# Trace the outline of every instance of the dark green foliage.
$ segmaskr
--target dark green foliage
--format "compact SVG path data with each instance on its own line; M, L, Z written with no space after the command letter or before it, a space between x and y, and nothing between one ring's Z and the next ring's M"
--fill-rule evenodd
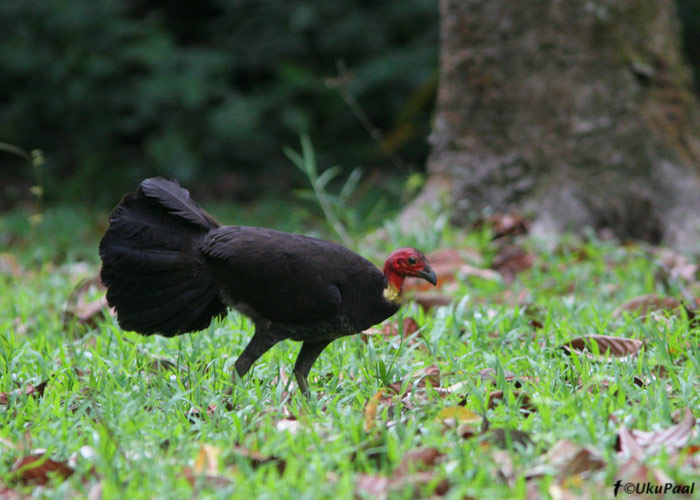
M212 0L196 1L122 1L12 0L0 3L0 89L0 140L28 149L39 148L46 152L47 196L113 201L113 193L127 190L147 175L175 176L185 183L234 170L247 175L274 172L288 178L294 170L282 153L282 146L297 143L300 131L309 133L325 168L331 164L381 166L390 165L386 149L399 153L408 162L421 164L427 152L426 138L437 72L437 0L312 2ZM368 135L328 79L338 76L337 62L344 61L352 74L345 86L389 140L384 152ZM3 183L32 175L19 159L3 153L0 158L3 170L13 169Z
M683 30L682 36L686 57L694 72L696 93L700 94L700 1L696 0L676 0Z
M398 153L406 162L421 165L428 150L426 139L437 76L438 0L312 2L275 0L126 1L8 0L0 3L0 141L30 149L39 148L46 152L46 185L48 198L105 200L114 203L114 193L128 191L144 177L155 175L175 176L185 183L233 171L263 179L272 172L276 183L295 175L281 148L297 144L299 132L309 133L324 169L333 164L394 168L386 151ZM27 194L32 175L31 168L13 155L0 151L0 207ZM686 57L695 70L696 84L700 91L700 3L695 0L678 0ZM344 61L351 73L344 86L386 137L384 150L370 138L329 80L338 76L337 62Z

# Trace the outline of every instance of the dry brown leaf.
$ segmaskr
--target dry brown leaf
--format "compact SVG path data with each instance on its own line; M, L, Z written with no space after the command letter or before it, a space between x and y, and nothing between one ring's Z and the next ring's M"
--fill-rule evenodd
M19 396L25 395L28 397L41 397L43 394L49 380L48 378L37 385L28 384L24 389L17 389L8 393L4 392L0 393L0 405L7 405L12 396L21 397Z
M405 455L395 472L400 475L404 475L410 472L428 467L434 466L438 460L445 456L436 447L423 447L408 451Z
M493 449L490 454L494 462L497 466L497 470L502 479L503 479L510 484L515 476L515 470L509 453L503 450Z
M185 466L181 471L182 476L189 482L192 487L195 486L198 479L217 487L226 487L233 483L231 479L219 475L202 473L198 473L189 467Z
M250 450L242 446L238 445L233 447L233 452L237 455L249 461L253 469L256 469L261 466L267 464L274 464L279 473L282 474L286 467L286 461L276 456L266 456L256 451Z
M569 477L575 475L581 475L588 472L601 469L605 467L606 463L598 452L592 448L588 447L582 447L570 460L561 473L562 477Z
M513 397L518 401L524 414L528 414L536 410L529 397L527 394L521 391L512 391ZM504 395L504 391L500 390L490 392L488 399L488 409L493 409L502 402Z
M388 478L383 476L366 474L360 474L357 478L356 487L358 491L371 497L379 499L386 498L391 488L391 480Z
M470 410L462 406L448 406L443 408L442 408L436 417L436 420L444 421L447 420L451 420L455 422L455 424L468 423L478 423L482 421L482 417Z
M489 367L490 368L485 368L476 373L483 382L497 383L498 377L497 370ZM508 371L504 371L503 376L506 381L513 381L517 379L514 373Z
M419 305L426 311L428 311L433 308L438 307L446 306L452 303L452 298L444 294L437 292L419 292L412 295L411 299Z
M643 317L655 311L668 311L680 316L680 312L684 307L680 301L673 297L656 295L652 293L636 297L627 301L618 307L613 313L614 318L620 317L624 312L628 312L634 316Z
M658 468L654 467L649 467L637 458L632 455L618 470L614 477L615 479L619 479L623 484L627 483L644 484L649 482L662 485L673 482L669 476L665 472ZM651 500L661 497L658 495L637 495L629 498L642 499L647 499Z
M198 475L206 474L210 475L214 475L218 474L219 468L219 458L222 452L221 448L207 444L202 444L197 457L195 461L193 471Z
M522 215L516 212L509 212L507 213L496 213L489 216L476 222L474 227L479 228L485 225L490 226L493 234L493 239L497 239L507 235L513 236L525 234L529 231L530 222L522 217Z
M191 407L186 414L187 419L192 423L196 423L203 418L203 413L201 408L197 407ZM207 416L211 416L215 413L218 407L213 403L208 405L205 412ZM226 410L233 410L227 406Z
M51 476L59 477L65 479L71 476L75 471L63 461L56 461L41 454L22 457L15 462L11 469L11 471L16 473L18 480L25 485L46 485L49 481Z
M63 317L64 328L68 328L70 322L75 321L82 326L95 327L100 319L106 318L106 312L114 316L115 312L110 308L104 295L96 300L86 302L86 297L89 291L94 287L103 290L105 289L99 277L95 277L90 279L85 279L79 282L72 291L67 301Z
M589 446L582 446L566 439L559 439L552 447L543 458L543 462L525 473L527 478L531 478L551 474L552 468L560 481L575 475L585 475L586 473L604 468L606 464L598 450Z
M410 393L413 389L420 389L425 388L428 384L434 388L440 388L441 378L440 371L437 365L430 365L430 366L420 369L413 373L409 378L410 382L407 387L406 391L401 396L405 396ZM404 381L399 381L390 384L387 388L397 394L401 394L401 389L404 385Z
M365 432L369 432L375 425L375 421L378 409L379 404L382 399L384 395L384 390L382 389L376 393L372 396L365 406L365 415L364 428Z
M506 283L512 283L518 273L530 268L534 264L535 258L534 254L528 252L518 245L508 245L501 248L494 257L492 262L491 267L501 273Z
M567 342L560 347L569 353L581 354L585 352L589 353L591 358L596 359L592 354L593 350L592 345L596 343L600 355L608 355L618 357L631 356L636 355L643 345L642 341L635 339L602 335L589 335L575 338Z
M25 500L31 497L22 494L16 490L10 488L0 484L0 499L5 500Z
M387 323L380 328L373 327L361 332L361 339L365 342L367 342L367 336L379 336L390 337L397 336L401 330L404 338L408 337L417 332L420 328L414 318L410 317L405 317L402 322L402 328L400 329L398 320Z
M695 418L690 410L686 408L683 419L679 423L664 430L650 431L643 431L635 429L627 430L625 426L621 426L618 435L618 447L621 453L641 459L645 453L653 454L657 452L661 449L671 452L675 452L686 446L691 436L696 423Z
M357 478L356 488L357 492L368 496L374 499L385 499L388 495L402 490L407 487L411 487L417 494L421 492L421 488L434 481L436 477L435 473L431 471L423 471L408 475L400 475L390 478L378 475L364 474L360 474ZM449 489L449 483L444 479L437 483L433 492L434 495L441 496L445 495Z
M472 276L480 278L485 280L492 281L501 281L501 275L497 271L490 269L479 268L464 264L459 268L458 273L460 277L467 277Z
M16 278L20 277L23 273L23 270L16 257L12 254L3 251L0 255L0 274L6 275L10 275Z
M404 337L408 337L419 330L419 326L413 317L408 317L403 319L402 325L402 329ZM382 330L384 334L390 336L394 336L399 334L399 327L397 322L385 324Z
M78 321L78 324L90 327L95 327L99 321L107 317L106 312L114 316L114 311L109 306L105 295L99 299L88 303L79 304L75 311L73 312Z
M464 423L457 426L457 435L464 439L469 439L479 434L480 430L475 428L472 424Z
M419 380L415 387L424 387L428 384L434 387L440 387L441 381L441 376L439 368L437 365L431 365L426 367L425 367L418 370L413 374L413 378Z
M516 444L518 444L524 447L534 444L528 433L516 429L496 428L492 428L484 435L485 441L502 448L509 448Z
M687 257L668 248L659 247L655 253L662 267L668 272L671 277L680 279L686 282L694 281L698 276L700 269L700 265L689 261Z
M624 425L619 428L617 446L620 452L626 456L633 457L640 460L644 458L644 449L636 440L629 430Z

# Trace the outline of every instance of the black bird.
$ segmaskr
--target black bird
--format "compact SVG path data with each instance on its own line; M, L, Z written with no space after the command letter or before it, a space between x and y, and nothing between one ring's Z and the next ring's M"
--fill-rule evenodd
M151 178L143 181L136 192L125 195L110 216L108 229L100 243L99 252L102 260L101 279L107 289L107 302L115 309L120 327L146 335L158 334L169 337L206 328L214 317L225 315L228 306L251 318L255 325L255 334L236 362L233 378L245 375L255 361L279 341L289 339L303 342L293 370L301 391L308 394L307 374L322 350L336 338L357 333L393 315L400 307L404 277L420 277L435 285L436 276L423 254L414 248L400 248L389 255L382 271L369 261L341 245L319 239L257 227L222 226L196 203L175 179Z

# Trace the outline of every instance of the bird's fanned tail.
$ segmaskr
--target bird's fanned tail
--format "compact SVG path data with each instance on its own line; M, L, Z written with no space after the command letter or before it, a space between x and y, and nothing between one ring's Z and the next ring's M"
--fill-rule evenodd
M144 180L136 192L126 195L110 216L110 227L100 243L100 254L102 261L101 280L108 287L107 298L110 305L116 308L119 323L122 328L149 335L155 333L171 336L205 328L214 316L222 315L227 309L219 297L219 287L207 269L197 245L206 232L219 227L218 223L189 197L189 193L176 182L160 178Z

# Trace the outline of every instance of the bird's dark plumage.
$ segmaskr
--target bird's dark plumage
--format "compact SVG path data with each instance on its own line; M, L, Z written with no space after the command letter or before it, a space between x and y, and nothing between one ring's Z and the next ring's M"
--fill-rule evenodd
M414 249L399 249L390 256L383 272L366 259L340 245L319 239L262 228L241 226L222 226L189 197L189 193L174 180L154 178L143 181L136 192L125 196L110 216L110 225L100 244L102 263L101 278L107 289L107 300L116 310L120 327L147 335L156 334L171 336L203 329L217 316L224 315L227 305L250 317L256 325L256 333L236 363L236 374L243 377L255 360L281 339L305 341L294 369L302 390L307 391L306 377L311 366L324 347L336 338L356 333L384 320L398 310L401 285L405 276L419 276L435 284L435 276L422 254Z

